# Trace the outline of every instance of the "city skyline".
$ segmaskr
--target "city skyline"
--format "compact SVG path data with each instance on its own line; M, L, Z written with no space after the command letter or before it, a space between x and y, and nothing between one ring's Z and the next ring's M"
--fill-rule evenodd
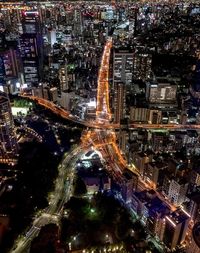
M198 3L178 2L111 2L37 2L17 3L6 2L0 3L0 120L0 167L0 197L2 201L0 208L0 248L5 252L66 252L176 252L195 253L200 251L199 229L200 177L199 165L200 161L199 60L199 41L200 7ZM117 215L109 219L109 207ZM17 216L22 220L20 225ZM109 200L113 207L109 206Z

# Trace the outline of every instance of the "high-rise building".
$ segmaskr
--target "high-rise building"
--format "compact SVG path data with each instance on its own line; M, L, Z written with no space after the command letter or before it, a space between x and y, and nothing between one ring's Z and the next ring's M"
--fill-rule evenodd
M14 131L14 123L11 111L11 108L9 99L5 93L0 92L0 158L1 160L5 159L14 158L17 154L18 150L18 146L16 138Z
M42 75L43 55L43 42L40 25L39 18L39 13L36 11L27 11L23 13L22 27L23 25L23 33L20 37L20 48L23 65L24 78L25 82L26 83L30 85L35 84L37 84Z
M141 177L144 178L144 176L147 166L148 163L152 161L152 159L153 155L151 154L149 155L145 153L141 152L139 153L134 153L133 157L132 159L135 166Z
M145 176L145 180L150 184L152 188L156 190L158 187L162 185L163 177L163 173L161 173L169 167L164 163L160 162L150 162L152 163L148 163L145 173L144 178Z
M150 54L144 53L136 52L134 56L133 73L133 79L137 79L145 81L149 79L150 79L151 75L151 71L152 57Z
M126 85L128 85L132 83L133 75L133 62L134 54L132 49L116 49L115 47L113 55L113 88L116 83L123 83Z
M68 90L69 87L68 82L68 75L67 68L67 64L66 64L62 66L61 66L59 70L59 75L60 85L60 89L61 91Z
M163 241L170 250L174 249L177 245L179 245L184 242L186 235L190 219L190 217L184 210L178 209L172 213L165 218L165 229L163 239Z
M23 33L28 34L35 34L40 33L41 35L41 30L39 16L39 12L36 10L29 10L31 11L26 11L22 13L23 15L22 19L22 23Z
M2 52L0 52L0 57L2 57L5 71L5 77L7 78L11 78L18 77L18 74L20 70L19 53L18 51L12 48L7 49L9 50L5 50Z
M121 151L125 154L127 154L128 150L129 150L127 146L128 146L128 142L129 136L127 131L125 130L120 130L119 133L118 137L119 141L119 146Z
M123 182L121 188L121 194L123 198L126 203L130 203L132 198L133 190L134 192L137 188L138 180L138 175L128 170L125 170L123 174Z
M116 123L120 123L121 120L125 118L125 116L126 110L125 112L126 106L126 91L125 84L123 83L115 83L114 88L114 121Z
M188 188L188 182L180 178L181 179L178 178L170 180L169 190L168 193L168 197L172 203L174 203L176 205L181 205L186 199L186 195Z

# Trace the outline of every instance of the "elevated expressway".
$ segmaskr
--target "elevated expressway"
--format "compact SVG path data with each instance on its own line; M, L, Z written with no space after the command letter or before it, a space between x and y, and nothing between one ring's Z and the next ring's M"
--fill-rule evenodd
M54 103L45 99L38 97L37 97L30 95L21 94L20 96L31 100L42 106L63 118L72 121L72 122L80 124L90 128L99 129L119 129L121 128L120 124L117 124L111 123L107 120L83 120L73 115L68 111L60 107ZM200 129L200 124L149 124L129 123L126 127L129 129L155 129L174 130L196 130ZM100 115L99 111L96 115ZM109 115L106 117L110 117Z

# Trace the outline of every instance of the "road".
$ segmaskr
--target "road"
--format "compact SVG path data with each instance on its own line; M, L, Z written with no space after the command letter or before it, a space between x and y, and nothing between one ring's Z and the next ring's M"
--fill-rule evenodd
M64 109L59 107L59 106L52 102L41 98L29 95L21 94L22 97L27 98L50 110L54 113L58 115L63 118L82 125L95 129L103 129L107 130L112 129L120 129L120 125L118 124L111 123L108 121L99 121L99 119L95 120L83 120L73 115L69 112ZM158 130L200 130L200 124L141 124L129 123L126 127L131 130L137 129Z
M28 230L24 236L19 236L13 247L10 252L13 253L20 253L25 252L23 253L29 252L30 245L32 240L37 236L42 226L43 226L49 223L54 223L58 224L62 211L63 206L65 202L67 202L72 194L73 187L73 183L75 172L75 164L77 159L83 154L82 147L80 146L73 150L65 156L63 160L59 166L59 173L55 183L55 188L51 195L49 206L43 210L37 215L36 215L31 227Z

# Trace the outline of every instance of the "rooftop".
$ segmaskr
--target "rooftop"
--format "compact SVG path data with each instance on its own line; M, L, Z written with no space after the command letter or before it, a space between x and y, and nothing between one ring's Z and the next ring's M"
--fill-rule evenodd
M186 221L190 218L189 214L182 209L177 209L177 210L173 212L169 215L168 214L167 218L172 224L174 226L179 225L177 224L182 223Z

